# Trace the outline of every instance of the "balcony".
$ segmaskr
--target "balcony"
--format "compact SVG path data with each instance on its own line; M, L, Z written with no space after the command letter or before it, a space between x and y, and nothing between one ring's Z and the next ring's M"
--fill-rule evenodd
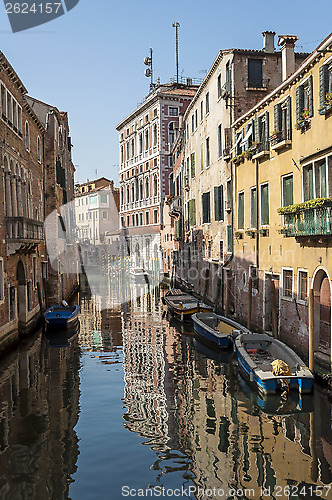
M265 157L263 156L268 156L270 153L270 146L268 140L264 140L255 145L255 146L253 149L253 154L252 159L257 159Z
M251 79L243 77L242 79L244 82L245 86L245 90L266 91L269 83L270 79L266 78L256 79Z
M38 243L42 242L44 239L43 223L41 222L26 218L27 217L6 217L5 220L6 235L6 239L7 243L12 243L16 244L12 253L13 253L20 248L24 247L24 250L29 251L34 249Z
M292 133L290 129L288 130L284 130L274 133L269 139L271 143L271 149L274 150L279 150L292 144Z
M165 201L166 203L169 207L169 213L170 217L177 219L179 218L182 212L182 206L181 197L179 196L170 195L168 196L167 196Z
M332 235L332 199L319 199L320 205L309 208L300 207L305 204L299 205L296 213L284 213L284 226L281 231L286 237L291 237L327 236ZM288 210L286 206L284 210ZM311 200L314 202L318 200Z

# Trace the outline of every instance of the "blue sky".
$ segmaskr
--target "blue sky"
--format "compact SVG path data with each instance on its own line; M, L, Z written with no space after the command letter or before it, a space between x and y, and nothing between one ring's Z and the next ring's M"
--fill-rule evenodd
M175 47L173 21L179 21L181 25L179 32L180 52L180 72L183 76L202 77L213 61L219 49L231 47L262 49L262 30L274 30L277 34L293 34L298 36L297 51L311 52L331 31L331 1L323 0L317 4L296 0L280 0L272 4L257 0L225 2L221 0L188 0L160 2L147 0L121 2L109 0L80 0L79 4L65 15L40 27L12 35L3 2L0 6L0 47L22 80L31 95L52 104L69 113L71 132L74 146L73 159L77 169L77 179L80 183L97 175L114 179L118 185L118 136L114 126L134 109L148 91L149 79L144 76L143 58L148 55L150 46L154 51L154 75L167 82L175 73Z

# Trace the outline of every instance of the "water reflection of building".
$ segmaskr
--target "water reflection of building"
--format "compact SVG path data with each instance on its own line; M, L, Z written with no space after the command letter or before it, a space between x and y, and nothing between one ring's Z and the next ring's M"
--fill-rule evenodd
M0 498L45 498L67 499L71 475L75 472L78 453L77 437L74 428L77 422L79 413L79 352L74 346L63 349L49 349L44 339L38 337L25 348L13 353L1 362L0 393L1 402L0 421Z
M125 306L122 317L123 341L123 351L124 355L123 364L125 385L124 402L128 410L124 417L126 428L149 439L149 444L156 450L165 450L168 442L168 418L166 396L164 384L165 380L164 337L161 326L162 320L162 312L153 290L143 295L139 293L135 296L135 289L131 288L133 296L130 311Z

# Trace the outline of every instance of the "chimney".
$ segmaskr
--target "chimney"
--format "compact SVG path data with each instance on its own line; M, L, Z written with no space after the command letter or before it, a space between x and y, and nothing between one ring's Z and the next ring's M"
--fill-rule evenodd
M184 117L182 112L180 112L179 115L179 121L178 126L179 130L182 130L184 126Z
M282 47L281 48L282 60L282 81L286 80L295 70L295 54L294 50L295 48L295 44L299 37L292 35L279 35L278 46Z
M274 42L274 38L276 34L274 31L265 31L262 33L263 37L263 51L267 53L274 53L275 51Z

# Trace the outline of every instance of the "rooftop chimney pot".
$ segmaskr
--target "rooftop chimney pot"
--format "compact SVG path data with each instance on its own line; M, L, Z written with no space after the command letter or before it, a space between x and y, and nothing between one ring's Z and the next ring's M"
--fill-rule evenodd
M272 53L275 51L274 42L274 38L276 34L274 31L265 31L262 33L263 37L263 51L267 53Z
M282 81L286 80L295 70L295 44L298 39L298 37L294 35L279 35L278 40L278 44L281 48L282 60Z

